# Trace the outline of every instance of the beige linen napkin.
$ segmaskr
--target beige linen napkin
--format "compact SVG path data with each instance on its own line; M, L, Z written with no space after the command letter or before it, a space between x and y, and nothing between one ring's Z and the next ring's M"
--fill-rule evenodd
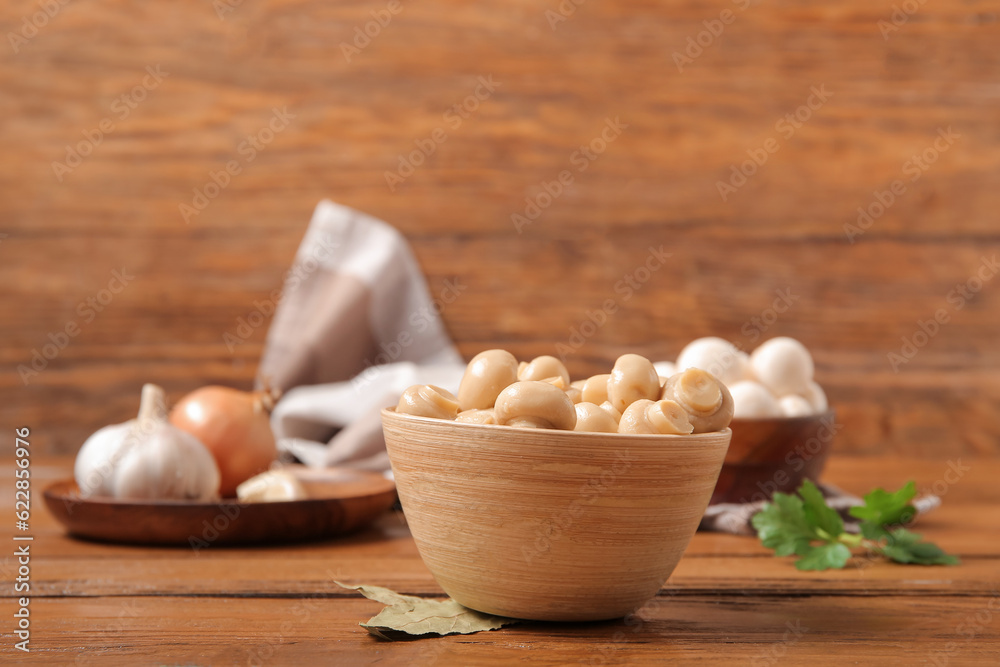
M412 383L431 383L456 389L465 365L438 316L438 305L430 298L425 279L404 237L388 224L353 209L323 200L317 207L286 280L268 335L258 374L258 386L266 384L284 392L271 417L279 448L314 466L345 464L379 470L389 470L378 409L396 403L401 392Z

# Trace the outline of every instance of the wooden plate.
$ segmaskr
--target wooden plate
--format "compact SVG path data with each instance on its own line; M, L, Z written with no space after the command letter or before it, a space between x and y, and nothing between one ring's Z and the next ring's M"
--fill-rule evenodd
M315 497L304 500L278 502L242 503L232 498L211 503L176 501L138 501L101 498L81 498L75 480L66 480L55 483L45 490L44 497L49 510L71 535L89 539L130 544L187 546L195 549L218 545L285 542L333 537L365 526L391 507L396 499L395 483L376 473L340 468L330 468L313 474L307 488Z

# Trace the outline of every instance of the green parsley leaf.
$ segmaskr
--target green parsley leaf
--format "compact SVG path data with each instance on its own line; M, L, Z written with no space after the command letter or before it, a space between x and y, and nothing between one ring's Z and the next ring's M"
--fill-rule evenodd
M878 549L884 555L897 563L927 565L956 565L961 562L957 556L947 554L938 546L930 542L922 541L922 536L902 528L891 531L886 545Z
M851 548L862 548L901 564L954 565L959 563L958 557L947 554L935 544L923 541L920 535L899 527L891 527L912 518L914 509L910 502L917 492L912 481L894 494L879 488L866 495L864 507L851 508L850 513L860 519L860 535L845 534L842 518L827 503L816 485L806 480L795 494L775 493L772 499L751 520L764 546L774 550L776 556L797 555L796 567L800 570L822 570L843 568L851 557Z
M840 569L844 567L851 556L850 548L840 543L830 543L813 547L795 563L796 568L804 571L808 570L819 571L829 569Z
M915 515L915 510L910 501L916 496L916 489L915 482L911 480L901 489L894 493L889 493L881 488L877 488L864 496L865 505L850 508L849 513L854 517L882 526L908 523Z
M775 551L775 556L803 555L809 551L811 540L821 539L807 520L802 501L797 496L776 492L773 496L772 502L765 505L763 509L752 518L751 523L757 531L763 545Z
M804 480L798 492L804 502L804 511L806 520L809 525L823 531L825 541L834 542L844 531L843 521L838 513L827 505L824 497L812 481Z

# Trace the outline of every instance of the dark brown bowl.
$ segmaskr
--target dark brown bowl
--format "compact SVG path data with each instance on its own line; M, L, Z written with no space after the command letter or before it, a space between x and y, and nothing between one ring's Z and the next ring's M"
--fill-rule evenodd
M733 433L730 446L711 500L711 504L752 502L770 498L775 491L791 492L797 489L805 478L816 482L824 467L833 438L839 427L835 422L835 414L833 409L821 414L791 418L733 419L730 427Z

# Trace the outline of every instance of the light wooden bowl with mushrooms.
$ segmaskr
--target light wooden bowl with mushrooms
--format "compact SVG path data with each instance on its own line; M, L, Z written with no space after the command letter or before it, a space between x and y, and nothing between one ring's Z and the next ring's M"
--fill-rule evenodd
M654 596L673 571L697 527L714 488L730 441L731 430L687 435L609 434L464 423L402 414L388 408L382 412L385 437L402 506L423 561L449 596L469 608L492 614L533 620L576 621L611 619L625 616Z

